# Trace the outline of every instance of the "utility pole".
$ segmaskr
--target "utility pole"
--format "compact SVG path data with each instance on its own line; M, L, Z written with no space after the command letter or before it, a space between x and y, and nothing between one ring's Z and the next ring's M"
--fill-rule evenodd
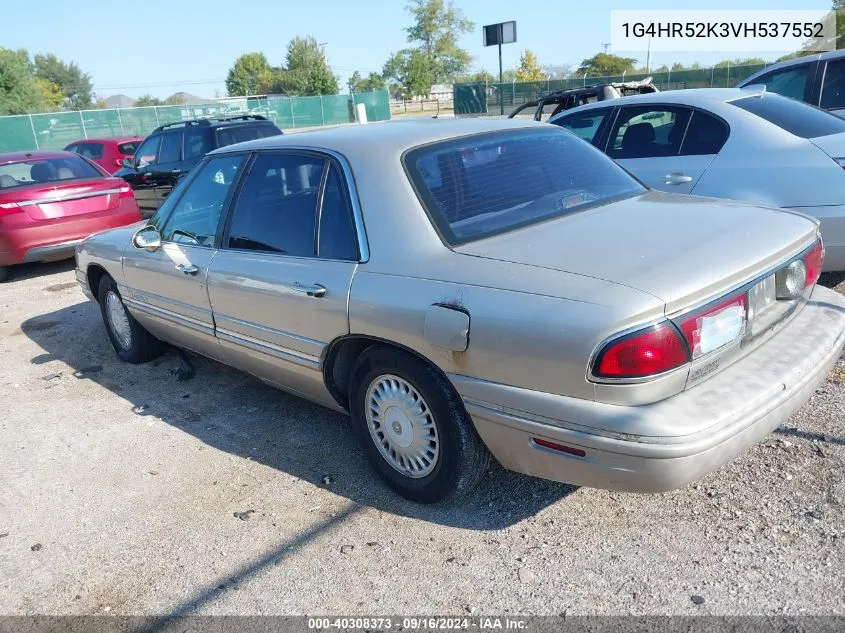
M608 49L611 44L609 43L603 43L602 46L604 49L604 54L607 54Z

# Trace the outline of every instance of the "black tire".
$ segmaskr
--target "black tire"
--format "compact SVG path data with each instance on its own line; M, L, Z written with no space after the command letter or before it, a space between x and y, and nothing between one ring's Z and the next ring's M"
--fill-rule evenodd
M349 392L350 413L355 434L373 466L384 481L399 494L411 500L422 503L433 503L458 500L469 495L478 484L487 470L490 458L488 450L479 437L461 399L447 379L436 369L410 354L382 345L377 345L366 349L356 361L351 372ZM366 414L368 390L381 376L393 375L407 382L423 399L436 429L439 447L439 453L429 474L414 478L400 472L383 456L370 432Z
M97 296L106 330L112 345L119 358L126 362L135 364L149 361L161 355L164 348L162 342L151 334L137 322L125 307L115 281L108 275L104 275L100 281ZM127 318L129 329L129 340L128 345L122 344L114 329L107 313L107 296L111 293L115 295L124 311Z
M0 283L5 282L8 276L8 268L4 266L0 266Z

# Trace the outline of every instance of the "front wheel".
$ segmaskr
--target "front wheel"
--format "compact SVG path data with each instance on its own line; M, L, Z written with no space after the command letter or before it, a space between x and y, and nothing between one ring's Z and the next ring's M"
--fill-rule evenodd
M98 299L102 315L110 341L118 356L123 361L135 364L149 361L161 355L163 348L162 343L139 324L127 310L114 280L109 275L104 275L100 282L98 292Z
M377 472L387 484L402 496L421 503L433 503L461 498L469 494L477 485L486 471L489 461L489 453L477 434L470 417L452 386L440 372L411 355L385 346L374 346L365 351L356 362L351 374L349 400L353 427L360 442Z

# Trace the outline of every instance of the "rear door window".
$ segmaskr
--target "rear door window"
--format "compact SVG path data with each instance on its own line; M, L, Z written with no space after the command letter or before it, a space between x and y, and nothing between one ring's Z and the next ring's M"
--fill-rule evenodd
M550 121L552 123L563 127L582 139L595 144L599 141L599 131L610 115L612 108L592 110L579 114L574 114Z
M197 159L203 156L212 149L211 144L210 131L206 128L189 128L185 129L184 153L185 160Z
M681 143L692 112L687 108L675 106L652 105L648 106L632 106L621 108L610 130L610 140L607 154L616 159L649 158L657 157L674 156L679 155Z
M758 116L792 134L802 138L813 138L845 132L845 120L825 111L802 102L787 98L774 94L764 94L745 97L728 102L732 105Z
M718 153L728 138L729 133L728 126L721 120L700 110L695 110L684 136L680 154L685 156L694 155L709 155Z
M825 71L820 102L820 107L826 109L841 109L845 108L845 59L841 59L834 61L828 62Z
M769 73L751 81L750 84L757 85L762 84L766 86L766 90L787 97L799 100L804 100L807 89L810 70L816 66L809 63Z

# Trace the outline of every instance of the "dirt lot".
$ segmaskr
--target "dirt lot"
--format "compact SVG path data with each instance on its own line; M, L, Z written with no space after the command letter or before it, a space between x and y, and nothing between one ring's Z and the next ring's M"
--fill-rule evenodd
M175 353L142 367L120 364L109 347L97 310L76 288L70 262L18 269L0 291L0 614L467 614L779 614L845 614L845 364L841 361L807 406L778 431L735 462L685 490L651 497L575 488L527 478L493 468L476 500L463 507L420 507L396 497L377 480L354 445L344 417L282 393L236 371L197 358L195 379L180 383Z

